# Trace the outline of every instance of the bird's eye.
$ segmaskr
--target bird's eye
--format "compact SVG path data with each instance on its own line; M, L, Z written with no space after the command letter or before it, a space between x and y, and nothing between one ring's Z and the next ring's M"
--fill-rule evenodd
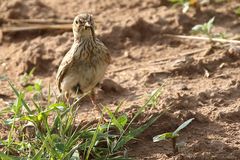
M76 20L75 23L76 24L80 23Z

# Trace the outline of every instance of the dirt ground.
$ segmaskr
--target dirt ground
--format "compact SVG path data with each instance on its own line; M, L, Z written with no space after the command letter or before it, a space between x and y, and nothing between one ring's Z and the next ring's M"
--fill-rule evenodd
M110 50L113 61L107 72L105 79L113 80L119 86L110 88L97 89L98 102L110 106L114 106L124 99L125 101L122 111L131 113L146 100L146 95L163 85L163 92L160 98L160 103L151 113L159 113L165 108L169 108L169 112L165 114L135 142L131 142L128 147L129 155L136 159L169 160L175 159L180 160L211 160L235 160L240 159L240 66L240 50L235 46L216 43L213 48L209 42L196 40L169 38L163 34L173 34L188 35L193 26L207 21L215 15L215 26L213 30L216 33L224 33L230 38L239 36L240 30L239 18L233 11L240 3L236 0L229 1L225 3L213 3L201 7L200 13L193 8L186 14L181 14L181 8L174 7L166 0L125 0L119 1L105 0L23 0L0 0L0 25L5 25L1 19L12 18L18 19L27 18L40 19L51 18L72 20L74 16L81 12L89 12L94 15L97 28L96 32L98 36ZM61 60L70 47L73 41L73 36L71 30L67 31L41 31L12 33L4 35L0 47L0 103L2 108L13 101L14 96L6 80L8 78L20 87L20 78L23 73L28 72L35 66L34 79L41 79L46 89L49 85L57 92L55 79L56 71ZM173 130L184 121L192 117L196 118L192 124L183 131L178 141L186 142L179 154L173 155L171 143L167 142L152 143L152 136ZM84 103L82 108L81 119L93 119L96 111ZM2 130L1 135L7 134Z

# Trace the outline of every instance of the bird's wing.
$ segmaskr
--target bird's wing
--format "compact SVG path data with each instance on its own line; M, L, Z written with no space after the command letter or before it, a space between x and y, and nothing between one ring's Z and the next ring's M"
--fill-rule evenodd
M107 63L110 64L112 60L110 54L110 53L108 49L106 51L106 55Z
M101 47L100 51L101 49L102 54L104 54L105 58L104 58L107 64L110 64L112 60L111 59L110 52L108 48L104 45L104 42L103 44L100 40L99 43L100 47L101 45L100 49Z
M56 77L58 85L58 88L60 92L62 91L61 88L61 84L64 76L67 71L72 65L74 60L73 56L75 51L77 50L73 48L71 48L64 57L58 69Z

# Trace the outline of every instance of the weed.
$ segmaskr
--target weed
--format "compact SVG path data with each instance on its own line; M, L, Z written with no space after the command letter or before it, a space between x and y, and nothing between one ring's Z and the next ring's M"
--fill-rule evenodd
M199 34L199 33L207 36L209 39L211 41L213 37L213 35L212 31L213 25L215 18L214 16L213 18L211 18L208 22L201 24L195 25L192 29L192 33L195 34Z
M211 18L208 22L201 24L196 25L192 28L191 33L196 34L201 34L206 35L209 39L210 42L212 42L212 38L220 38L225 39L228 37L223 33L214 33L212 30L214 26L214 23L213 25L215 18L214 16L213 18Z
M177 137L179 136L179 132L190 124L194 118L192 118L188 120L183 123L173 132L169 132L158 135L153 137L153 142L158 142L164 140L170 139L172 140L173 148L173 153L177 153L178 152L177 141Z

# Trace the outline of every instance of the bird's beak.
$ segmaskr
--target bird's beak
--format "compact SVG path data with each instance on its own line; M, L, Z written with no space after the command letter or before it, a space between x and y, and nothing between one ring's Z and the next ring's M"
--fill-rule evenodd
M89 28L92 28L91 24L88 22L86 22L84 26L84 28L85 30Z

